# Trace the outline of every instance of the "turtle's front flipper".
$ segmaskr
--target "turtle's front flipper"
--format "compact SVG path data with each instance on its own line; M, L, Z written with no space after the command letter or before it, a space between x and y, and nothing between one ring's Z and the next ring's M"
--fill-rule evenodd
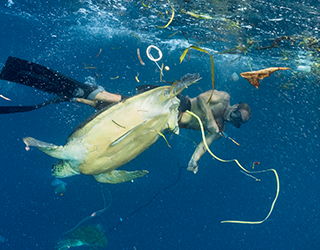
M23 140L27 147L26 148L28 151L30 146L34 146L45 153L55 158L61 159L65 159L65 157L62 157L64 148L63 146L57 146L53 144L40 141L35 139L31 137L24 137Z
M148 173L149 172L145 170L139 171L131 171L131 172L120 170L114 170L112 171L107 173L97 174L99 175L94 175L94 177L98 182L107 183L113 184L120 183L127 181L130 181L136 178L141 177Z

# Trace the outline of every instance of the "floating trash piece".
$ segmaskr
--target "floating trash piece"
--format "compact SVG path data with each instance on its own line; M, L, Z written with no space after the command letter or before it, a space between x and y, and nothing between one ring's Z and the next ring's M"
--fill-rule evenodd
M247 79L250 83L258 89L259 85L260 87L260 81L258 80L261 80L267 77L270 77L271 74L279 70L291 70L291 68L283 67L271 67L260 70L248 72L244 72L240 74L243 78Z
M170 6L172 10L170 11L172 11L172 15L168 23L164 26L157 26L157 28L167 28L173 20L175 13L174 9L169 0L168 1Z
M230 80L235 82L239 80L239 78L238 74L234 72L230 77Z
M270 169L255 171L250 171L246 169L241 165L237 159L225 160L218 157L211 152L206 142L203 126L203 125L199 117L192 112L187 110L186 113L191 115L197 119L199 123L203 139L204 145L210 155L214 157L215 159L225 163L228 162L235 162L245 173L250 174L262 173L271 171L274 173L276 180L277 184L277 188L275 197L271 205L269 212L266 217L262 220L258 221L247 221L233 220L229 220L221 221L221 223L228 223L249 224L260 224L267 220L271 214L274 208L274 206L278 198L278 197L280 190L279 178L276 170L274 169ZM270 71L270 69L275 69L273 68L268 68L264 70L266 70ZM193 172L196 173L196 172L197 171Z
M140 82L138 78L138 76L139 75L135 76L136 81L139 83Z
M184 51L180 57L180 65L184 59L190 48L209 54L211 62L211 70L212 86L212 92L210 96L208 101L206 102L208 103L210 102L213 94L214 86L214 63L213 58L210 52L197 46L192 45L185 49Z
M84 66L84 69L98 69L96 67L90 66L89 67L84 63L83 62Z
M55 193L58 194L63 194L66 190L66 185L68 184L58 179L55 179L51 184L51 185L57 187L54 190Z
M100 48L99 53L95 56L96 58L101 54L102 50L102 48Z
M66 189L65 185L62 184L60 185L54 189L54 192L57 194L63 194L66 190Z
M188 11L184 11L183 9L179 12L181 13L185 13L183 14L189 15L195 18L200 19L214 19L214 18L207 14L197 14L193 12Z
M57 186L62 185L62 184L66 186L68 184L58 179L56 179L50 184L53 186Z
M307 73L311 72L311 66L304 66L300 65L297 67L297 71L306 72Z
M162 70L157 62L162 59L163 54L162 53L162 52L157 46L151 45L149 46L148 47L146 51L147 56L149 59L150 60L156 63L156 64L161 72L162 77L163 75L163 74ZM158 53L158 55L159 57L155 59L152 55L151 52L150 54L152 48L156 49Z
M109 193L110 199L110 201L108 205L107 204L104 194L103 190L101 190L102 195L103 199L104 205L103 209L96 211L90 215L83 219L75 226L71 229L64 233L63 234L63 235L67 235L71 232L75 231L81 224L93 218L94 217L100 216L103 213L111 206L112 202L112 196L108 188L105 188L105 190Z
M140 50L141 49L137 48L137 55L139 60L142 66L143 65L144 67L145 64L142 59L140 55Z
M0 94L0 97L8 101L10 101L12 100Z
M132 35L139 39L140 40L141 40L139 36L136 34L132 32L129 34Z

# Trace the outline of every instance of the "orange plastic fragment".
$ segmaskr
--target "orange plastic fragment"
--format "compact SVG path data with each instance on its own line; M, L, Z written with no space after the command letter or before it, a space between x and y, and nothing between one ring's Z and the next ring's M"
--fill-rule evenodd
M273 73L279 70L291 70L291 68L283 67L269 67L271 68L266 68L261 70L248 72L241 73L240 75L247 80L254 86L258 89L258 86L260 86L260 84L259 80L261 80L265 78L270 76Z

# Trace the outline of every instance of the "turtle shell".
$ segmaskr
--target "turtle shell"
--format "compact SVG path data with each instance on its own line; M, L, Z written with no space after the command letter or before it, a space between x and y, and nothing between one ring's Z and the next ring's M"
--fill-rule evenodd
M72 150L79 152L84 155L75 156L75 158L82 158L78 168L84 174L95 175L111 171L130 161L145 150L157 140L160 132L166 129L175 130L178 128L178 113L179 99L175 97L171 98L166 98L162 95L163 91L170 89L170 86L164 86L143 93L130 98L96 114L95 116L88 119L77 128L70 136L65 147L67 151Z

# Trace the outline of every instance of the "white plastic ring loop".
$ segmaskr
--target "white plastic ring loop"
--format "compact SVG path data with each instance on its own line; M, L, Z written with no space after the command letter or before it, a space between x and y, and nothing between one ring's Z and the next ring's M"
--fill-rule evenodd
M150 60L156 62L162 59L162 51L157 47L153 45L149 45L146 51L146 53L147 55ZM156 60L150 53L150 52L152 48L156 49L158 52L159 56Z
M161 60L163 55L161 50L157 47L153 45L151 45L147 47L146 53L147 55L150 60L155 62L161 72L162 76L164 75L160 67L157 62L157 61ZM158 52L159 56L156 60L150 53L150 52L152 48L156 49Z

